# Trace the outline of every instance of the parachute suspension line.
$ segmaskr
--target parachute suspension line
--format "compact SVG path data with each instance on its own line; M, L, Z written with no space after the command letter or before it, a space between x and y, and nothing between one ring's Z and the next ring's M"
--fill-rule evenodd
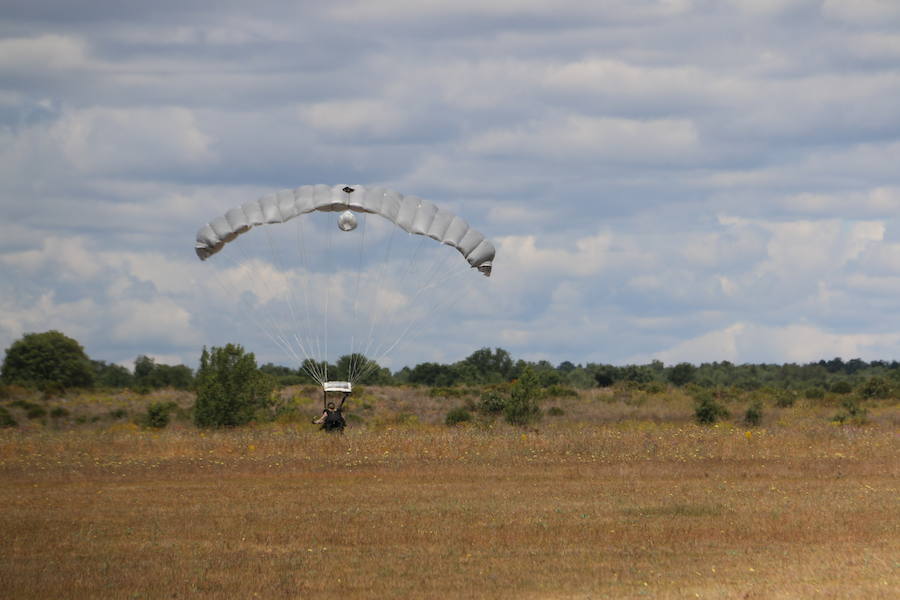
M369 310L364 312L363 319L368 321L365 328L369 330L369 335L364 337L365 347L351 353L351 372L347 380L354 382L359 379L364 368L371 363L368 352L371 345L373 324L377 316L376 312L378 299L381 291L387 282L387 270L394 242L394 237L397 232L397 227L388 227L389 234L386 242L383 242L384 251L379 253L381 256L377 270L373 275L366 278L367 287L365 295L369 304ZM354 320L354 335L355 337L358 320ZM389 222L374 220L377 225ZM364 226L368 226L368 219L366 215L366 220ZM367 320L365 312L369 312ZM373 246L373 252L377 249ZM362 270L360 263L360 275Z
M428 309L422 312L419 316L408 322L403 330L392 343L391 343L382 351L376 354L375 358L371 364L374 367L380 360L389 355L398 344L403 340L410 330L417 326L424 320L447 305L456 304L466 291L465 286L460 285L447 287L455 291L448 294L443 294L436 296L437 300L431 303ZM444 289L446 282L458 277L470 269L463 267L454 270L441 280L431 287L435 289Z
M299 363L303 361L298 355L293 345L286 337L289 333L271 311L265 310L261 311L266 317L271 329L278 332L277 338L282 342L278 345L286 349L290 356ZM269 279L264 276L258 276L251 266L251 262L244 245L238 245L238 251L243 257L243 263L246 267L246 271L249 275L254 287L263 287L270 297L282 297L271 288ZM278 250L267 228L266 235L268 247L273 262L280 273L288 273L282 265ZM289 292L288 300L293 323L295 321L292 301L293 295L293 289L287 280L286 285ZM297 349L304 355L308 354L302 342L293 334L294 339L297 343ZM319 380L322 376L311 374L313 378ZM252 314L260 311L248 311ZM256 283L261 280L262 286ZM267 333L266 328L261 328ZM261 269L259 273L265 273Z
M363 259L366 242L366 233L368 222L367 213L363 213L363 221L361 230L357 264L355 287L353 298L353 311L351 335L350 355L348 367L347 380L353 382L355 377L353 377L356 366L355 338L357 326L358 308L360 284L363 268Z
M246 307L245 313L250 317L255 327L264 333L275 345L296 358L297 356L292 346L284 337L283 333L277 325L264 310L263 314L269 317L269 323L262 323L256 316L256 311L247 298L239 291L238 287L228 285L220 274L218 269L213 268L214 277L225 293L227 297L235 297L239 299L239 303ZM232 259L229 254L223 257L224 261L230 265L233 270L240 274L248 271L254 287L258 286L256 278L246 261L246 254L242 251L240 252L245 255L245 268ZM263 281L263 285L268 288L267 282Z
M305 329L309 350L305 352L306 358L301 364L302 368L321 384L325 382L325 377L321 370L321 360L318 360L321 355L321 348L318 331L313 329L310 314L310 302L309 281L311 274L307 258L305 243L306 238L303 226L303 219L295 219L296 245L296 251L303 269L303 274L301 278L303 283L303 294L305 318Z
M324 318L324 348L325 352L324 361L324 365L325 381L328 381L328 339L329 317L329 308L330 300L331 282L326 279L325 285L326 287L326 292ZM328 257L328 266L327 273L333 273L334 260L332 247L333 231L333 227L326 227L326 254Z
M308 355L308 352L303 341L297 336L298 324L297 312L295 309L295 299L293 286L288 279L286 285L288 292L287 298L289 313L290 313L291 333L298 346L298 348L302 354ZM285 274L286 279L292 271L286 268L282 263L282 258L269 228L264 228L267 245L273 263L277 268L279 272Z
M434 259L422 265L424 272L424 277L419 277L417 272L415 279L420 282L417 288L413 289L413 296L409 301L410 307L414 308L418 299L429 286L435 275L443 269L452 253L444 253L443 260ZM421 262L418 257L423 254L422 250L425 240L424 235L417 246L416 251L410 261L405 276L408 279L410 275ZM392 312L386 325L387 331L395 331L395 323L398 318L397 310ZM384 355L381 351L386 344L383 342L378 344L375 351L375 355ZM434 249L435 253L439 249Z
M373 364L377 364L384 358L403 340L410 330L435 313L439 306L448 304L451 300L455 302L464 292L464 286L457 286L455 292L450 294L432 294L431 301L426 304L426 309L409 321L398 336L393 341L387 340L377 346L374 353ZM422 295L429 299L428 292L446 289L445 284L452 279L469 270L466 266L448 269L444 268L452 254L451 252L446 252L442 260L435 259L428 270L428 275L416 291L410 302L410 306L415 306ZM436 278L442 271L446 271L441 278ZM393 330L393 322L388 330Z
M407 282L411 277L426 240L426 236L415 236L419 238L414 251L402 273L398 285L398 289L403 289ZM367 342L364 355L368 357L376 338L375 331L379 324L380 326L379 314L373 310L370 314L369 332L367 338ZM375 294L372 299L373 305L377 300L377 294L385 283L386 277L382 274L376 284ZM390 327L396 318L396 311L391 311L388 317L387 326ZM385 264L387 263L391 248L389 244L385 257ZM379 348L384 344L378 344L375 348Z
M368 302L368 326L369 332L364 350L353 355L355 359L353 367L353 373L348 380L354 382L361 377L361 371L371 363L368 353L372 343L373 332L378 315L378 300L381 291L388 281L387 272L398 227L391 226L387 228L390 233L381 256L380 263L374 278L369 278L369 290L367 294Z

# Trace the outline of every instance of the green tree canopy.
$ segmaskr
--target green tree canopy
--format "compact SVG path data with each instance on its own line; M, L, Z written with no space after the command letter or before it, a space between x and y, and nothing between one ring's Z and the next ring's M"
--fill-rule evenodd
M268 408L274 384L273 379L260 371L257 367L254 354L245 352L242 346L228 343L224 348L213 347L208 351L204 346L196 379L196 398L194 410L194 421L198 427L232 427L249 423L254 417L258 410Z
M94 376L93 366L80 343L56 330L52 330L42 333L30 333L13 343L7 351L4 359L0 376L5 383L14 383L43 390L89 387L93 386Z

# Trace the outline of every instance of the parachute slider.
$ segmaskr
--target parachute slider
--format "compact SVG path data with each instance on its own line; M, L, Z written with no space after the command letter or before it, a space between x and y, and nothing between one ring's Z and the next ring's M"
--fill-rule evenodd
M345 381L328 381L323 383L323 392L333 392L352 393L352 386L351 382Z

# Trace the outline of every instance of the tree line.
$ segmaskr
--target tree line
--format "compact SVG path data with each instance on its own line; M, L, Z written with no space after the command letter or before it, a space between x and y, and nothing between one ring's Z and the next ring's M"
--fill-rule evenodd
M335 364L306 362L296 368L268 363L258 367L253 358L253 368L275 386L316 383L308 372L328 373L330 379L345 379L352 365L364 367L365 374L356 382L365 385L420 385L434 387L478 386L515 382L528 370L539 388L562 386L578 389L627 385L650 387L691 385L702 388L734 388L748 391L763 388L800 391L813 393L833 391L843 393L873 385L892 389L900 384L900 361L891 361L836 358L803 364L734 364L728 361L707 362L697 365L685 362L667 366L658 360L643 365L576 364L566 360L555 366L547 360L535 361L516 360L503 348L481 348L459 361L449 364L425 362L393 372L359 355L342 356ZM168 387L187 390L196 388L212 357L204 347L197 374L188 366L159 364L150 356L138 355L131 370L119 364L90 359L77 341L58 331L26 334L7 348L0 373L0 382L54 392L72 388L127 388L143 391ZM889 393L881 388L879 394Z

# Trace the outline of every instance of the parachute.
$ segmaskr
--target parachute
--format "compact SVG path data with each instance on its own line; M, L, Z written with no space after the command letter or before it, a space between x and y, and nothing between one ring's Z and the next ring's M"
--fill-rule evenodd
M230 297L238 299L250 321L326 389L349 389L391 354L408 334L428 325L429 318L467 293L473 284L463 274L474 269L489 278L496 251L492 243L460 217L424 199L379 187L310 185L271 194L229 210L198 229L194 251L203 262L219 254L227 257L225 268L217 271L217 277ZM340 353L350 361L341 374L347 381L330 381L328 367ZM463 259L449 257L449 248L455 249ZM423 244L428 238L440 244Z

